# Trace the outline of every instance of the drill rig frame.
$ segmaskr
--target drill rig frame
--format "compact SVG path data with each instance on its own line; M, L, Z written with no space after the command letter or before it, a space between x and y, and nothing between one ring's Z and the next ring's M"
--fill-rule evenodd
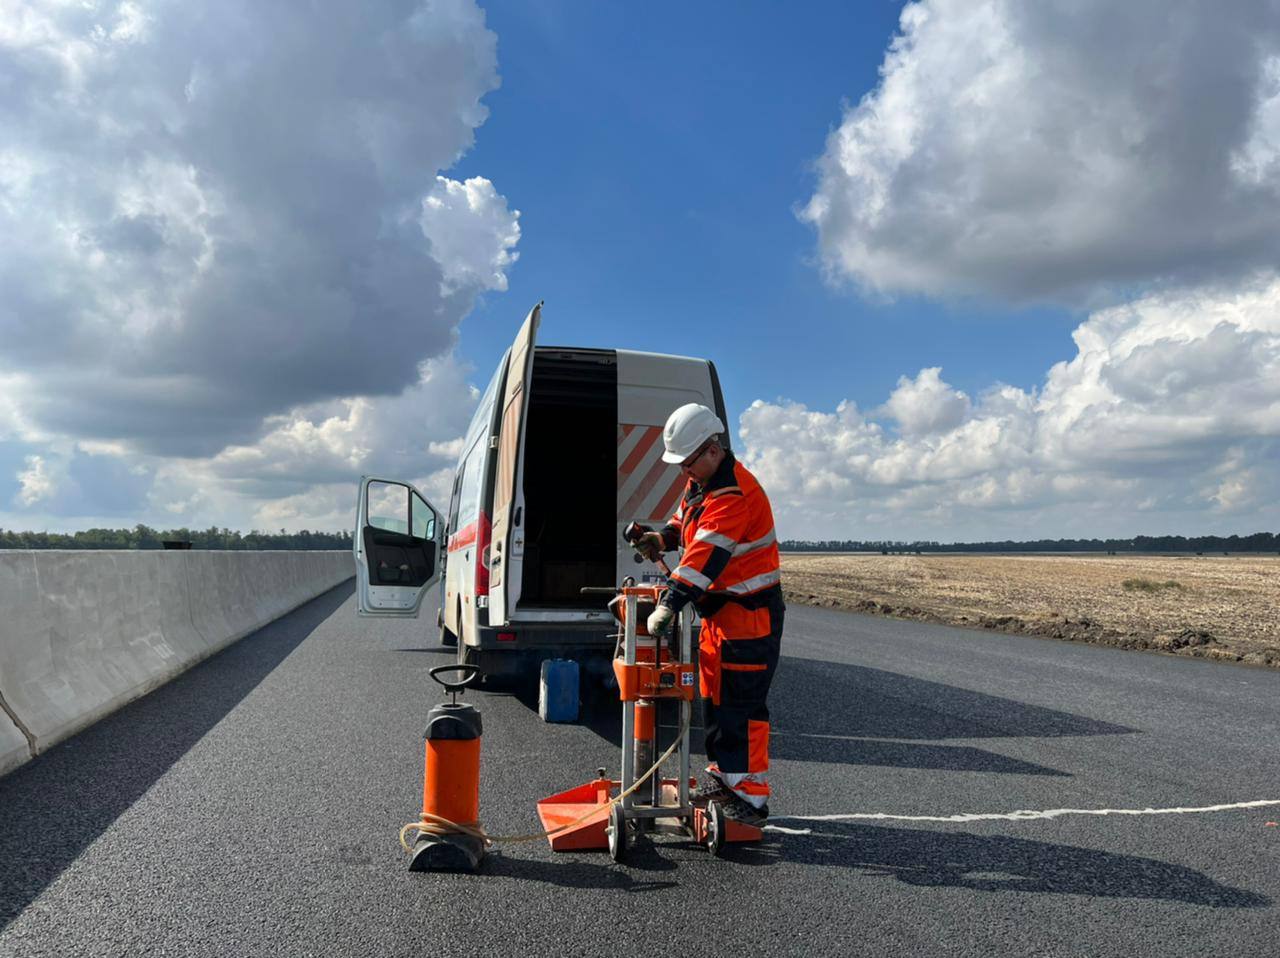
M608 779L602 767L594 780L538 802L538 811L554 851L607 848L613 861L623 862L629 849L642 835L667 834L691 839L718 856L726 843L760 841L762 830L727 818L719 801L695 804L691 799L690 738L693 702L697 692L697 668L694 658L691 615L688 609L681 612L669 642L647 633L646 618L661 599L662 586L636 586L629 576L620 589L591 589L615 595L609 605L620 625L613 662L622 708L622 749L620 778ZM678 711L677 739L658 756L658 708L666 699L676 702ZM662 778L662 765L670 756L678 767L674 778Z

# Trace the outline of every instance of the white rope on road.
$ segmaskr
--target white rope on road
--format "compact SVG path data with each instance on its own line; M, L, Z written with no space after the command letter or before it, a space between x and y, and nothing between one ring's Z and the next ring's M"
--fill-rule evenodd
M771 823L779 821L827 822L840 821L887 821L953 823L967 823L985 821L1022 821L1049 820L1071 815L1096 816L1140 816L1206 813L1276 806L1280 806L1280 799L1194 807L1148 808L1138 809L1082 809L1066 808L1043 810L1020 810L1003 813L965 813L943 816L913 815L896 815L884 813L857 813L818 815L792 815L772 816L766 830L788 834L811 834L813 830L805 828L789 828Z

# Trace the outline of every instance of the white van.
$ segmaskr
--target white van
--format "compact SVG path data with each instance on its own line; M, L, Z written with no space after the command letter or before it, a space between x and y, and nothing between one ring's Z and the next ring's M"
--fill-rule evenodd
M359 615L417 617L426 591L444 576L438 620L441 643L457 646L458 661L478 665L487 676L537 676L541 658L572 657L594 669L606 669L616 627L601 595L581 593L582 586L616 586L626 576L657 582L664 577L653 563L635 563L635 553L622 539L622 529L633 519L658 528L673 512L685 485L677 466L662 462L661 428L674 408L693 401L707 405L727 420L716 370L709 360L628 351L535 346L542 305L534 306L488 385L465 436L447 511L440 511L402 479L361 478L354 543Z

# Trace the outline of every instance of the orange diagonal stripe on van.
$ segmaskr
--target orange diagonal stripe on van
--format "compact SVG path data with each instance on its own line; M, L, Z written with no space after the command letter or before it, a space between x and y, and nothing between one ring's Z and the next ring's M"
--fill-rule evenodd
M647 454L661 435L661 427L654 426L647 428L635 447L619 468L619 486L629 476L639 463L645 459Z
M627 501L623 509L623 515L632 515L646 497L659 477L669 465L658 458L644 476L639 486Z
M683 475L677 473L670 487L659 502L653 513L649 518L660 518L664 521L670 517L672 510L683 491L686 485L686 480Z

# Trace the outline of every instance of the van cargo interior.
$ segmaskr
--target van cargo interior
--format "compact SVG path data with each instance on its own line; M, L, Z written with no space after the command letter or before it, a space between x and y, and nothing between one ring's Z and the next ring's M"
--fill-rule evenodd
M617 551L617 366L614 351L546 348L535 350L524 453L525 543L520 607L602 609L601 596L580 594L582 585L615 586Z

